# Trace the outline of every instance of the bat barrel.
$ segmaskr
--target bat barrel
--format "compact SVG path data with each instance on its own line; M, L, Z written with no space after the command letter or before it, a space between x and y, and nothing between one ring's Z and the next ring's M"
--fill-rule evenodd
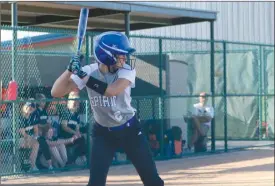
M77 36L78 44L77 48L77 52L78 54L81 48L82 44L86 31L88 17L89 13L89 9L87 8L82 8L80 14L78 27Z

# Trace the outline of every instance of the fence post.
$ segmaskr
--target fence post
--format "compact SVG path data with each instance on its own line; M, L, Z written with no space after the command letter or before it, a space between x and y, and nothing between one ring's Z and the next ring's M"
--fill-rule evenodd
M262 69L263 74L263 78L264 86L263 84L264 88L263 86L264 91L263 89L264 95L264 119L263 119L266 124L267 122L267 109L268 101L267 103L268 99L267 95L268 93L267 88L268 84L267 82L268 80L267 73L266 69L267 71L267 58L269 53L267 49L266 51L266 48L263 48L263 71ZM270 138L268 137L270 136L266 136L266 139ZM268 125L267 126L268 128Z
M223 80L224 84L223 89L224 108L224 151L227 152L228 150L228 144L227 127L227 68L226 51L226 41L223 41L223 62L224 60L223 67Z
M215 78L214 80L215 74L215 64L214 57L215 52L214 43L214 23L212 20L210 23L210 39L211 37L210 44L210 50L211 48L210 57L210 79L211 83L210 88L211 86L212 101L212 105L215 111ZM211 151L214 152L215 152L215 117L212 119L211 126Z
M259 58L258 62L259 62L258 66L259 74L259 85L258 89L259 103L259 120L258 124L259 136L259 140L263 139L262 138L262 130L261 132L262 126L262 101L263 103L262 97L263 99L262 94L262 61L263 63L262 56L263 58L262 51L263 53L262 48L262 46L259 46Z
M164 128L163 115L164 111L163 106L164 106L163 104L164 100L163 96L162 77L162 39L159 39L159 88L160 92L159 103L159 111L160 125L160 134L161 138L160 142L161 150L161 156L165 155L164 154L164 136Z
M17 26L18 22L17 17L17 2L16 4L15 2L11 4L12 18L12 32L13 36L12 41L12 79L13 81L17 81L16 75L16 71L17 53ZM16 141L16 119L17 115L16 110L16 103L14 102L12 102L12 124L13 142L13 173L17 172L16 171L16 167L14 159L15 159L16 155L15 143Z

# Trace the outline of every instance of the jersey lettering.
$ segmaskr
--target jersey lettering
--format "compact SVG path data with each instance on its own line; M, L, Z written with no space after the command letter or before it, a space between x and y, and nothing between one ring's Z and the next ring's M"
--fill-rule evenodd
M110 107L109 101L108 97L105 97L104 95L103 99L103 103L104 107L107 107L105 106Z
M94 97L90 97L91 105L94 106L107 107L111 107L116 106L116 98L118 97L114 96L112 97L100 96L92 96Z

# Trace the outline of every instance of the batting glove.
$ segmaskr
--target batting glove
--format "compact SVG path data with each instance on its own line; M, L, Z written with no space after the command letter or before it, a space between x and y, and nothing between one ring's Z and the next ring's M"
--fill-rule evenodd
M74 74L79 76L81 79L85 77L87 74L87 73L82 71L81 68L81 62L84 58L84 56L82 55L75 55L77 56L73 56L70 61L69 65L67 67L68 70Z
M75 70L80 69L81 66L80 61L80 56L78 55L74 56L73 56L70 61L69 65L67 66L67 70L71 72L73 72L73 68Z
M87 76L87 73L81 70L77 72L79 73L75 74L82 79Z

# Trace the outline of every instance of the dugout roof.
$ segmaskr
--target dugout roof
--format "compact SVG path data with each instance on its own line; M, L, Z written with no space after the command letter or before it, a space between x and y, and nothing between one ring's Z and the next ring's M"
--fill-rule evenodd
M58 2L27 2L17 1L17 18L18 26L34 26L50 28L77 29L79 16L81 7L86 7L90 9L87 31L101 31L110 30L125 31L126 27L125 15L128 13L130 20L128 26L130 25L130 30L137 30L185 24L209 21L216 21L217 12L202 10L187 9L166 7L151 5L137 4L129 2L74 2L70 1ZM10 3L1 2L1 25L11 25L11 19L12 11Z

